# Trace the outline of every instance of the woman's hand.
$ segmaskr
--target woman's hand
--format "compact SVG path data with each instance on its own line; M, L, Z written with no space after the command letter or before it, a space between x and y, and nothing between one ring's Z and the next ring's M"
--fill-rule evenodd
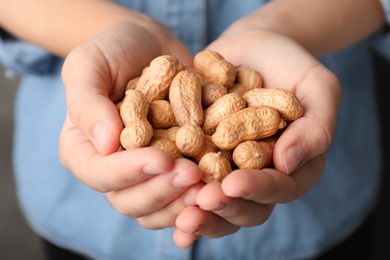
M274 165L275 169L249 170L236 170L226 177L222 183L209 183L195 193L190 193L191 198L186 200L188 207L183 210L177 219L174 240L179 247L187 247L200 236L213 237L220 237L236 232L242 227L250 227L260 225L266 221L272 212L275 204L282 203L287 203L298 198L315 185L320 178L325 164L325 154L331 143L335 129L337 116L341 95L339 83L336 77L296 42L284 36L265 29L246 27L245 18L231 27L217 40L207 48L219 52L227 60L238 66L246 66L259 72L263 78L264 88L283 88L292 92L299 98L304 109L304 115L289 125L281 135L276 144L273 156Z
M188 50L164 28L157 24L145 27L128 22L113 25L89 40L75 48L66 58L63 68L63 80L65 84L68 112L60 137L60 157L62 162L78 179L97 191L105 193L108 200L116 210L125 215L136 218L140 218L157 213L166 216L151 224L143 223L147 228L160 228L173 225L176 217L182 209L176 212L170 212L173 201L177 200L176 204L185 204L182 199L190 186L198 183L201 178L201 173L196 164L187 160L178 160L174 161L165 153L152 147L119 151L120 144L119 137L123 126L115 103L123 99L125 86L129 80L139 75L144 67L148 65L152 59L163 54L170 54L178 57L182 64L191 64L192 57Z

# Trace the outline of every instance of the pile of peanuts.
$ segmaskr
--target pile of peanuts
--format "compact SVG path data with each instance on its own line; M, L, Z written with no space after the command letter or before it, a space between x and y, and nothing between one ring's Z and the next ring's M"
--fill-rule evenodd
M194 68L188 68L175 57L170 55L162 55L152 60L149 66L145 67L140 76L129 81L127 85L124 98L117 105L124 127L120 137L122 149L130 149L151 146L161 149L175 159L184 157L192 160L198 164L203 173L203 182L208 183L214 181L222 181L232 170L240 168L260 169L266 167L272 167L272 154L278 135L290 123L303 115L303 109L299 100L293 93L279 88L263 88L263 81L261 76L258 72L244 66L236 67L218 53L210 50L205 50L196 54L194 58Z

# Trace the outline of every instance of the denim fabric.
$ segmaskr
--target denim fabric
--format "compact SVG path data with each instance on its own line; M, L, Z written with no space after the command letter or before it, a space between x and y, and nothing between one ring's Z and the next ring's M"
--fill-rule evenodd
M325 171L319 183L299 199L290 203L277 205L269 220L263 225L253 228L244 228L232 235L216 239L201 238L191 248L184 250L177 248L172 241L172 229L153 231L142 228L135 220L121 215L112 208L101 193L96 192L78 181L60 162L58 156L58 138L66 111L64 89L61 78L62 60L53 57L39 48L10 37L3 37L0 46L0 60L8 69L17 71L22 77L16 102L14 162L18 195L22 209L31 227L40 235L60 246L74 250L96 259L122 260L127 259L210 259L214 260L245 259L302 259L314 256L333 246L353 232L375 206L381 171L380 137L373 69L370 54L371 42L367 40L323 57L321 61L339 77L343 90L343 98L334 141L328 153L328 159ZM118 1L119 4L147 13L167 26L195 53L215 38L234 21L260 7L265 1L207 0ZM382 1L388 13L389 1Z
M381 3L385 13L387 21L388 21L389 24L390 22L390 1L388 0L380 0Z

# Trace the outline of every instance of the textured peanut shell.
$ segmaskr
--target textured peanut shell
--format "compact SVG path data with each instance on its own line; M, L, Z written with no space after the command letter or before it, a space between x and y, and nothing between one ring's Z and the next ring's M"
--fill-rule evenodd
M230 163L232 167L236 165L235 164L233 160L232 155L234 150L233 149L231 150L220 150L219 147L217 151L220 153L220 154L226 158L227 158Z
M178 126L171 108L170 102L166 100L155 100L155 101L149 103L149 109L147 118L153 127L153 128L162 129Z
M172 159L178 159L183 157L183 156L178 149L175 144L175 142L166 138L152 138L151 143L150 141L149 146L157 148L165 152L170 155Z
M202 85L202 104L204 107L208 107L221 97L227 94L227 88L220 84L204 84L206 85Z
M267 157L265 162L263 168L267 167L271 167L273 164L273 154L277 139L277 137L273 136L259 140L263 145L267 153Z
M212 152L218 152L220 149L214 144L210 135L204 135L204 137L202 149L201 151L191 157L197 162L199 162L202 157L206 154Z
M187 70L183 70L178 73L174 78L169 89L169 100L171 104L171 107L177 123L180 127L186 124L191 124L202 125L203 121L202 94L201 82L196 73Z
M176 142L175 142L178 149L181 153L188 156L195 157L203 150L204 137L204 133L201 127L197 125L193 124L187 124L182 126L177 130L176 137Z
M125 150L135 148L146 147L150 141L153 135L153 128L146 119L134 118L131 122L127 124L120 134L120 139L121 145Z
M261 169L266 166L270 164L270 160L272 157L273 150L266 142L249 140L241 143L234 149L232 157L235 164L241 169Z
M246 106L246 102L239 94L235 93L231 93L223 96L216 101L206 109L204 111L204 119L202 127L203 130L206 134L211 135L214 133L216 128L220 121L229 116L245 108Z
M235 164L241 169L261 169L264 165L266 161L267 155L266 151L263 145L256 141L249 140L241 143L237 145L233 152L233 156L232 157Z
M266 105L276 108L280 113L282 118L287 121L293 121L297 119L303 115L303 108L301 104L299 99L292 93L286 90L278 88L257 88L246 92L243 96L249 106L252 107Z
M153 129L151 125L147 120L147 116L149 105L149 103L143 93L137 90L127 90L124 98L122 103L120 107L120 116L124 125L125 126L120 135L120 141L123 148L127 149L143 147L147 146L151 139L153 135Z
M215 182L220 182L232 171L230 163L227 158L222 155L218 152L216 153L208 153L203 156L199 162L199 167L201 170L203 174L202 181L206 183Z
M135 77L137 78L134 78L128 81L127 85L126 86L126 90L133 89L133 90L137 88L136 87L140 77Z
M236 77L235 82L231 88L229 88L228 93L237 93L241 95L250 90L256 88L262 88L263 82L261 75L258 72L247 67L240 67L236 69Z
M242 95L248 91L249 89L245 85L237 83L233 83L233 85L228 89L228 93L238 93L236 94Z
M233 85L236 75L236 69L234 65L224 59L224 57L218 53L214 51L208 50L203 51L199 52L195 55L193 60L195 69L201 76L203 83L208 84L220 84L224 85L228 89Z
M141 91L147 98L151 102L155 100L165 99L164 98L168 91L170 85L172 81L175 76L183 67L177 58L173 56L167 55L161 55L152 60L148 68L141 74L140 78L137 83L136 89Z
M147 118L147 115L149 107L149 103L147 100L145 95L141 92L137 90L130 90L132 89L125 91L125 96L120 107L120 114L122 121L125 126L131 123L134 118L140 118L142 119Z
M232 115L222 120L218 125L215 132L212 136L213 143L223 150L229 150L235 148L240 143L247 140L256 140L274 135L279 129L286 127L286 122L281 118L279 112L274 108L267 106L261 106L259 107L249 107L239 111Z
M235 164L241 169L261 169L266 167L270 167L273 163L273 153L277 138L272 137L268 137L257 141L248 140L250 141L245 141L239 144L233 151L232 158Z
M153 138L167 138L174 142L176 141L176 135L177 131L179 128L179 126L175 126L167 129L153 129Z

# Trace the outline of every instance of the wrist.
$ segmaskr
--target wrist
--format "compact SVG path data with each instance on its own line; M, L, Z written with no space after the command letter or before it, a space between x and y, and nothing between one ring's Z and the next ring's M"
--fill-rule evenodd
M355 0L337 1L331 1L327 0L321 1L292 0L288 1L272 1L262 7L251 15L241 20L246 29L254 30L259 29L271 31L275 33L283 35L294 40L315 56L322 55L347 46L356 42L370 35L385 25L384 11L378 0L364 0L357 2Z

